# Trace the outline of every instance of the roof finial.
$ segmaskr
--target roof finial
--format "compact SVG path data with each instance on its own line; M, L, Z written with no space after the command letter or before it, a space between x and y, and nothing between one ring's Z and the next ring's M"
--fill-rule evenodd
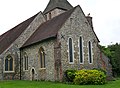
M88 13L88 16L90 16L90 13Z

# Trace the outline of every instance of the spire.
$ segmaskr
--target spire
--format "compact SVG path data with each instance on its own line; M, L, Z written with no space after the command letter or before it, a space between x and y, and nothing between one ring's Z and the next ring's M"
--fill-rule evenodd
M56 8L64 9L65 10L69 10L73 8L73 6L66 0L50 0L47 6L43 12L45 14L52 10Z

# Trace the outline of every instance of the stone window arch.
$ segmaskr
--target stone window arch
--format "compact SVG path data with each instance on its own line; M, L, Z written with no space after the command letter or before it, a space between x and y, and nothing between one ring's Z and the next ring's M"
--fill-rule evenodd
M73 40L74 39L70 38L68 40L68 49L69 55L68 53L69 57L69 61L70 65L72 63L74 63L74 51L73 44Z
M13 72L14 70L14 58L10 55L9 55L5 57L5 72Z
M84 63L84 59L83 50L83 37L81 35L79 38L79 58L80 64L83 64Z
M23 55L23 67L26 72L28 69L28 56L26 52L24 52Z
M90 40L88 43L88 58L89 64L92 64L93 62L93 57L92 46L92 42Z
M45 68L46 67L45 64L45 52L43 48L44 47L40 47L39 53L40 57L40 68Z

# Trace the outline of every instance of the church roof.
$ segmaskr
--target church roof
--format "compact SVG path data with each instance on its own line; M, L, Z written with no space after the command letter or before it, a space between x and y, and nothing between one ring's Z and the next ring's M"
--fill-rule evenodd
M15 27L5 33L0 36L0 54L4 51L17 39L21 34L29 25L34 19L37 15L38 14L35 15L32 17L21 23Z
M59 30L64 24L66 21L77 7L74 8L63 13L53 18L52 19L45 22L41 24L38 28L30 37L24 44L21 48L37 43L50 38L56 38L57 35ZM24 31L30 24L35 18L38 14L37 14L32 17L21 23L15 27L5 33L0 36L0 54L8 48ZM95 35L97 38L96 34Z
M59 30L65 22L70 16L76 7L60 15L57 15L59 16L52 18L54 19L49 20L46 22L40 25L36 31L34 33L22 47L25 47L36 43L47 39L56 37Z
M64 9L65 10L69 10L73 8L73 6L66 0L50 0L47 6L43 12L43 14L45 14L52 10L56 8Z

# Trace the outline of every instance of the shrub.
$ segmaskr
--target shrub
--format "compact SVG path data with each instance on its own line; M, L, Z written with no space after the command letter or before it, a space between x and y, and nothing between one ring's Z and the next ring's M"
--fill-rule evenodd
M75 77L76 70L66 70L65 73L65 81L69 82L73 82L73 81Z
M77 84L83 84L81 85L85 84L84 85L88 84L99 85L105 84L106 78L106 74L105 76L104 72L96 70L80 70L76 72L75 73L74 83Z
M107 73L107 71L105 69L99 68L93 68L93 70L96 70L104 72L105 76Z

